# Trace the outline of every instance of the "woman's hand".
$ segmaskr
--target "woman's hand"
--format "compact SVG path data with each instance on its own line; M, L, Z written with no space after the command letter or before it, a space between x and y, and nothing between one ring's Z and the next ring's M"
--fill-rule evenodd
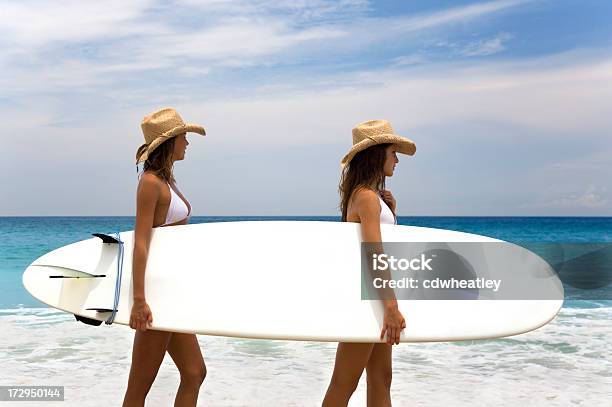
M145 300L135 300L131 311L130 322L129 324L131 328L138 330L145 331L151 327L153 320L151 311L148 305Z
M391 192L391 191L387 190L383 190L382 192L381 190L381 197L385 203L389 206L391 210L395 213L396 207L396 201Z
M385 306L383 326L380 337L381 340L383 340L386 332L387 336L386 342L390 345L399 344L400 336L401 331L406 327L405 319L399 310L396 304L388 306Z

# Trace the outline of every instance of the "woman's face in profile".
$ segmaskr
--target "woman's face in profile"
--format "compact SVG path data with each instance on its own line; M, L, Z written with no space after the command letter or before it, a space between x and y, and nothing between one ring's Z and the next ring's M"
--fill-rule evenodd
M399 161L396 154L397 146L393 145L389 145L385 150L386 154L383 169L385 176L390 177L393 175L394 171L396 165Z
M186 136L186 132L175 137L173 156L174 158L175 156L175 161L182 160L183 160L185 156L185 152L186 148L189 143Z

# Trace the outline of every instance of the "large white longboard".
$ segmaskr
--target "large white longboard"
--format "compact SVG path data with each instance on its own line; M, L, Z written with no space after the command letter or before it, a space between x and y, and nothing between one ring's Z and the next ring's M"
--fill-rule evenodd
M146 299L153 313L152 329L179 332L239 337L296 340L362 342L379 342L384 310L379 300L362 300L360 224L351 223L300 221L244 222L206 223L153 229L145 276ZM23 273L23 285L34 297L52 307L68 312L89 323L108 320L115 305L114 323L128 325L133 301L132 270L133 231L119 233L123 246L123 264L118 285L120 245L103 236L81 241L56 249L35 260ZM399 307L406 320L406 327L401 336L401 342L451 341L501 337L523 333L543 326L555 317L563 304L563 291L559 280L552 274L546 281L560 290L559 298L528 300L437 300L419 299L399 301ZM405 226L380 225L384 242L494 242L499 240L483 236L440 229ZM521 248L529 255L544 262L541 258Z

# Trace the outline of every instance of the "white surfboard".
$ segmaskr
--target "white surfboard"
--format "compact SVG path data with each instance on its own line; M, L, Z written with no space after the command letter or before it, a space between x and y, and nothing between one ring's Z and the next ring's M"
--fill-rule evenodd
M153 315L152 329L179 332L237 337L294 340L364 342L378 342L384 313L379 300L362 300L360 225L353 223L298 221L244 222L205 223L154 229L145 276L145 295ZM34 297L52 307L74 314L88 322L108 320L118 292L114 323L128 325L133 296L131 271L132 265L133 231L119 233L124 248L120 284L118 278L119 244L105 243L97 237L67 245L46 254L34 261L23 273L23 285ZM541 300L399 300L399 306L407 325L401 336L401 342L451 341L501 337L523 333L543 326L555 317L564 302L561 281L552 273L544 280L559 293L558 298ZM447 230L407 226L380 225L384 242L491 242L499 240L483 236ZM545 261L522 247L530 261Z

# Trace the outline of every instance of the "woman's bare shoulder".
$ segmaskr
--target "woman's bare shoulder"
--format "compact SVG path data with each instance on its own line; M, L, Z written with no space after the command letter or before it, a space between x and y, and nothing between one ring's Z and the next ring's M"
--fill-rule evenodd
M138 186L138 190L144 192L159 192L163 183L161 179L152 172L147 171L142 174L140 178Z
M356 189L353 195L354 204L358 206L367 205L380 205L377 193L371 189L363 187L359 187L361 188Z

